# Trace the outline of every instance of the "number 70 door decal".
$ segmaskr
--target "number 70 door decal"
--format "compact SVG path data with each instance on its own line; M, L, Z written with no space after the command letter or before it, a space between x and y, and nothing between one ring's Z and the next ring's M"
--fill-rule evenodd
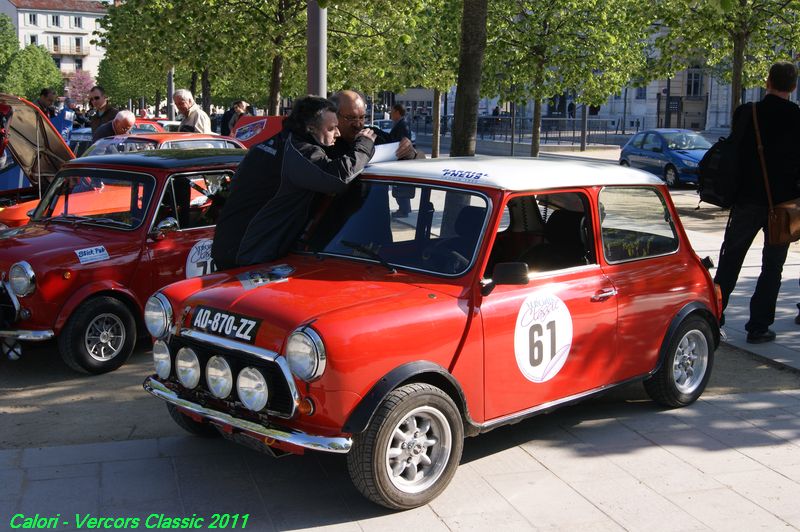
M573 336L573 327L571 315L565 303L555 295L541 292L529 295L524 301L518 313L514 336L514 348L517 364L525 378L536 383L546 382L554 377L564 365L569 355Z

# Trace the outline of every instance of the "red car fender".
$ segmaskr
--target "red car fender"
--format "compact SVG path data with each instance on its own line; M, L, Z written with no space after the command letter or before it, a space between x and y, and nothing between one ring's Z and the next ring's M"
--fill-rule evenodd
M55 334L59 334L69 318L78 306L91 297L104 293L114 296L121 300L130 306L133 305L135 310L133 313L137 323L141 321L140 317L143 313L143 308L134 293L129 290L126 286L118 282L110 280L103 280L88 284L72 294L62 308L56 320L54 327Z

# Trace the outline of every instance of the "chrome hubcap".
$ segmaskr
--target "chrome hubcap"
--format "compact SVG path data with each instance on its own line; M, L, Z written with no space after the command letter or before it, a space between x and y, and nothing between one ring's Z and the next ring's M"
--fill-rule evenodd
M84 345L86 350L91 357L96 360L102 362L108 361L119 354L125 342L126 336L125 328L121 320L115 314L100 314L89 325L86 330L84 338Z
M427 489L435 483L446 467L452 448L452 434L448 421L440 411L427 405L411 411L394 429L387 447L386 464L390 482L398 489L406 493L418 493Z
M673 360L673 376L676 387L681 393L690 394L696 390L702 381L707 369L709 351L707 339L701 331L693 330L685 334L679 344Z

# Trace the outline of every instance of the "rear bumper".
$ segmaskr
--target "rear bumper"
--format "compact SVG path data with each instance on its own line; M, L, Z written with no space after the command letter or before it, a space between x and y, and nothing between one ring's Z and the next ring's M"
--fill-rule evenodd
M335 453L348 453L352 445L352 439L345 437L327 437L308 434L294 429L271 425L269 427L249 421L236 418L226 413L211 409L181 398L175 393L152 376L146 378L143 384L144 389L156 397L183 409L198 415L212 423L230 427L257 437L263 440L273 440L311 450Z

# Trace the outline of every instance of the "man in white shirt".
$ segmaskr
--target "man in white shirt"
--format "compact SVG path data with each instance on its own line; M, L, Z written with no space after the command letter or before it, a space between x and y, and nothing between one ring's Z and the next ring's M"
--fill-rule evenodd
M173 96L173 102L180 113L184 117L179 126L179 131L184 132L211 133L211 122L209 116L196 103L191 92L185 89L177 89Z

